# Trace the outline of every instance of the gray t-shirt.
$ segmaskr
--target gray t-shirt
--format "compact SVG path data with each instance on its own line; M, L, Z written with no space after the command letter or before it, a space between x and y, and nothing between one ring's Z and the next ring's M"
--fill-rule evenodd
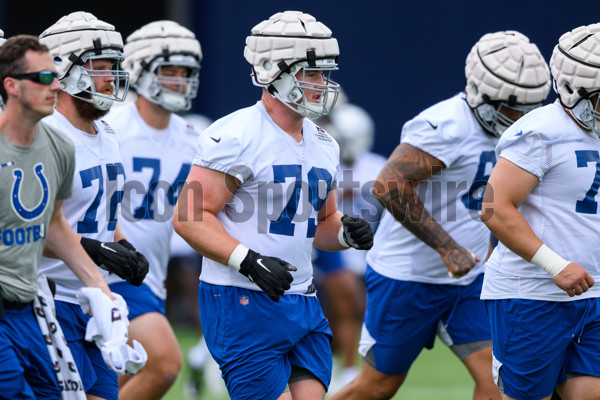
M39 121L36 130L36 137L31 145L27 147L19 146L5 140L0 131L0 294L5 300L25 302L33 300L37 290L37 282L39 266L44 246L47 228L53 212L55 200L61 200L72 196L73 177L75 161L74 146L67 136L44 123Z

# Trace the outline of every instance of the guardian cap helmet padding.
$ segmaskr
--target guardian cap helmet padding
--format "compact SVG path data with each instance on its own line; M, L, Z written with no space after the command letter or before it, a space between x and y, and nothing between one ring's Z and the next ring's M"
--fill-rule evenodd
M175 112L190 110L192 103L192 99L196 97L199 84L199 73L202 56L201 47L193 32L175 22L166 20L152 22L133 32L126 40L124 65L131 75L132 84L140 95L170 111ZM179 66L187 68L189 72L188 77L173 77L162 75L162 68L166 66ZM164 86L178 87L177 91Z
M600 89L600 23L579 27L562 35L554 49L550 62L552 74L554 81L554 88L563 107L586 128L600 135L600 114L598 110L598 101Z
M53 25L44 31L40 36L40 42L47 46L54 60L62 90L84 101L92 103L98 110L108 110L114 101L124 101L129 87L129 78L128 73L120 69L120 63L123 59L123 42L120 33L115 31L114 26L98 19L90 13L78 11L62 17ZM94 60L108 60L112 62L111 74L115 77L114 90L112 94L98 92L93 78L100 76L106 76L107 71L94 68ZM89 93L91 98L82 96L81 93ZM89 67L84 68L84 64L89 61Z
M339 54L338 44L330 29L310 15L295 11L286 11L275 15L253 27L251 36L247 37L244 55L252 67L253 84L266 88L274 97L293 110L306 117L315 119L329 113L334 106L339 92L339 85L329 79L330 72L337 69L337 58ZM306 81L306 71L323 71L324 85ZM305 94L305 89L322 93L319 102L309 102ZM297 78L296 74L302 70L301 77Z
M548 66L536 45L530 42L526 36L516 31L504 31L484 35L473 47L467 57L465 71L467 81L465 90L467 102L474 112L481 125L490 133L499 136L515 121L500 111L507 109L525 113L541 105L547 96L550 88L550 78Z

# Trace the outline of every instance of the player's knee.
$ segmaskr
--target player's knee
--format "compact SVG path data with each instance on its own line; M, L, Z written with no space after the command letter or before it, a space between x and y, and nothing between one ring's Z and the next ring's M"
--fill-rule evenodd
M179 373L181 371L182 365L182 360L180 356L174 358L168 363L166 363L163 369L163 375L171 377L172 376L176 377Z
M390 382L390 383L383 384L376 388L374 392L375 396L374 399L381 400L387 400L393 398L396 393L399 387L399 385ZM370 391L373 391L374 387L370 387Z
M164 357L155 358L154 361L150 358L148 363L145 367L150 367L153 371L155 376L163 382L166 383L170 383L174 382L180 371L182 367L182 359L180 354L175 353Z
M162 385L169 387L174 383L181 369L181 365L170 364L172 365L167 365L161 366L157 372Z
M361 394L361 398L372 400L387 400L393 398L401 385L401 382L395 379L381 380L375 383L365 379L360 373L351 383L357 392Z

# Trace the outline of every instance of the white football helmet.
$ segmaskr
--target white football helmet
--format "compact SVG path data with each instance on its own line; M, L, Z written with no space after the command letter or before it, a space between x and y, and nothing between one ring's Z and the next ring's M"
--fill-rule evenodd
M48 47L54 60L62 90L68 93L72 96L93 104L98 110L106 110L110 108L114 101L124 101L129 87L129 78L128 73L120 69L120 63L123 59L123 42L120 33L115 31L114 26L98 19L90 13L78 11L62 17L53 25L47 29L40 35L39 40ZM94 60L110 60L112 64L111 74L115 77L113 94L97 93L93 78L107 75L105 70L94 69ZM83 97L81 93L89 93L91 98ZM84 68L84 64L89 60L89 68Z
M562 35L554 49L550 62L552 75L554 80L554 88L563 107L586 128L600 135L600 112L598 111L600 86L600 23L579 27Z
M503 31L484 35L473 47L467 57L465 71L467 81L465 90L467 102L486 131L499 137L515 120L503 113L505 109L517 111L520 116L540 106L547 96L550 89L550 76L548 66L536 45L530 42L526 36L516 31Z
M124 66L130 72L132 83L138 93L150 101L161 106L167 110L174 112L189 110L192 104L192 99L196 97L199 84L199 73L202 56L201 47L193 32L175 22L163 20L152 22L135 31L128 37L124 48L125 56ZM186 78L163 76L161 70L165 66L179 66L188 68L189 74ZM164 85L177 86L178 90L167 89Z
M337 70L337 59L339 52L337 40L331 36L332 31L312 16L298 11L286 11L275 15L253 27L251 36L247 37L244 53L245 58L252 66L253 83L257 86L264 87L276 98L291 109L305 117L315 119L327 114L334 108L339 92L339 85L329 79L331 71ZM324 84L317 84L306 81L306 71L323 71ZM305 89L320 92L319 102L310 102L305 95ZM301 70L301 79L295 76Z
M375 125L373 120L366 110L354 104L347 103L338 105L329 116L329 125L327 131L338 143L340 147L340 160L346 164L351 164L362 154L371 150L374 141L375 129Z

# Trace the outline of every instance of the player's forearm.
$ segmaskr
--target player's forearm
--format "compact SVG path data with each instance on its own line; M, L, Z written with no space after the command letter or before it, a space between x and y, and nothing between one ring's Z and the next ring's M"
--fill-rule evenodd
M127 238L126 236L120 227L119 223L117 220L114 234L114 241L117 242L120 240L124 239L127 240Z
M322 250L329 251L335 251L344 250L348 248L347 246L342 246L339 240L339 232L342 227L341 219L342 215L341 211L336 211L328 215L323 221L319 221L315 234L313 245Z
M420 240L440 253L447 251L456 244L449 234L433 219L416 193L415 186L412 182L399 183L388 188L384 193L374 193L388 211L391 212L395 219L399 222Z
M207 211L201 212L201 215L196 215L190 220L181 218L176 208L173 219L173 225L176 232L195 250L203 256L226 265L230 255L239 242L228 233L215 215Z
M98 287L112 298L110 291L102 275L95 264L84 250L80 243L80 237L74 233L64 218L53 218L49 226L47 234L46 245L50 252L65 263L82 282L86 287Z
M536 235L527 221L519 211L511 203L488 203L484 202L482 210L482 220L498 240L504 244L509 249L526 260L530 261L543 242Z

